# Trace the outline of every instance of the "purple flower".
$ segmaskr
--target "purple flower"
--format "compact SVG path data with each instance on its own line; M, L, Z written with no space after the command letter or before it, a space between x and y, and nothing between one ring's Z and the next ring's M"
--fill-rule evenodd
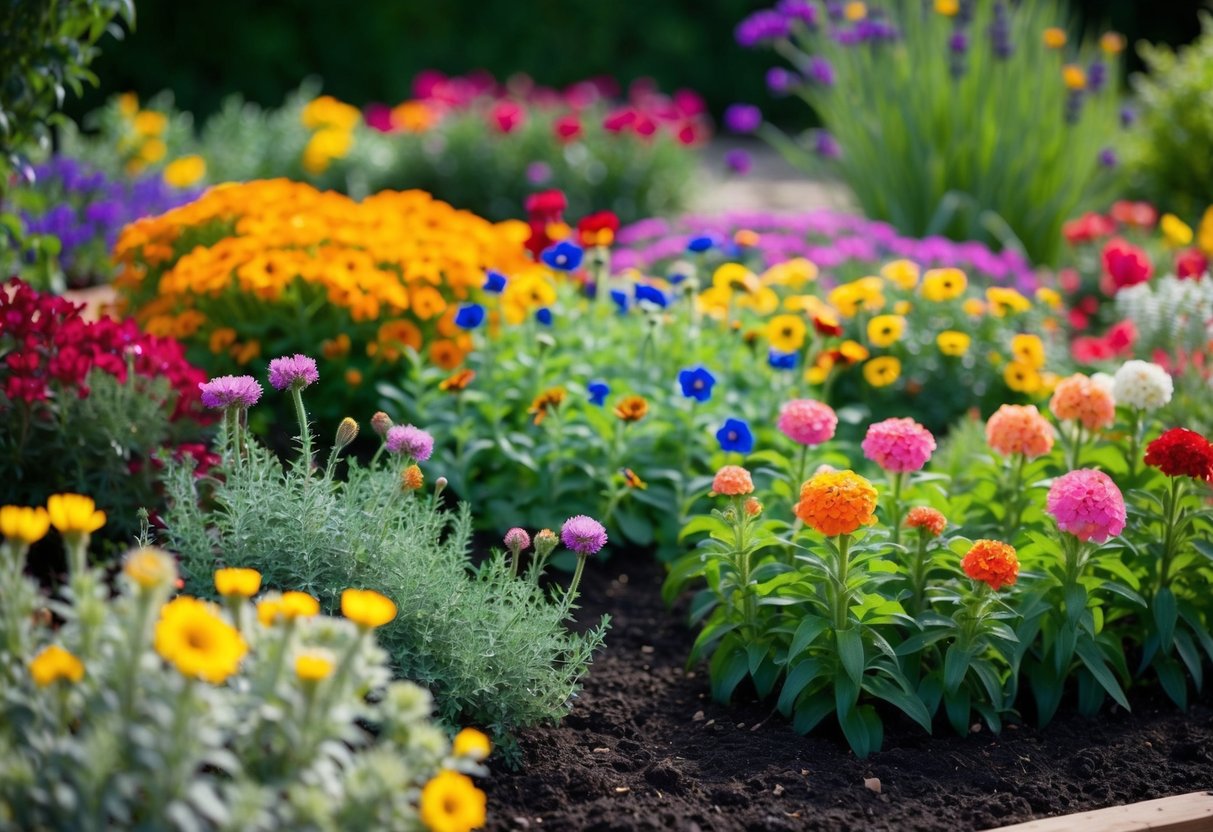
M733 172L743 175L749 172L752 167L752 158L748 152L742 149L733 149L726 152L724 159L726 166Z
M1107 79L1107 68L1101 61L1095 61L1090 66L1087 73L1087 85L1092 93L1099 93L1103 88Z
M1129 128L1135 123L1137 116L1136 111L1131 107L1125 106L1120 109L1120 123L1123 128Z
M392 453L404 455L418 462L427 461L432 455L434 444L434 440L431 434L410 424L403 426L394 426L388 430L385 441L387 450Z
M1103 148L1098 155L1098 160L1100 165L1105 168L1112 168L1117 165L1118 159L1115 151L1111 148Z
M1013 49L1011 38L1010 23L1005 3L999 0L994 7L993 20L988 29L994 53L1000 59L1005 60L1011 56Z
M773 94L778 95L782 95L786 94L796 81L794 74L781 67L772 67L767 72L765 78L767 88Z
M199 383L202 404L208 408L221 409L235 406L245 408L249 408L255 405L261 397L263 390L259 383L251 376L237 376L227 375L214 378L205 383Z
M510 529L504 536L504 544L515 554L530 547L531 542L529 534L522 528L515 527Z
M760 109L753 105L737 103L726 108L723 118L726 129L733 133L742 134L754 133L762 123L762 115Z
M316 360L300 353L293 356L286 356L273 359L269 366L269 381L275 389L282 390L295 386L302 389L317 381L319 377Z
M540 185L550 181L552 174L552 169L547 163L540 161L529 163L525 173L528 183L535 185Z
M816 153L824 158L833 159L838 159L841 155L841 149L835 139L828 131L823 130L819 130L815 132L813 148Z
M825 87L832 87L835 81L835 77L833 69L830 63L826 59L819 56L814 56L808 62L806 70L806 74L809 79L818 84Z
M790 29L788 19L777 11L768 9L755 12L741 21L735 29L734 34L736 40L739 45L746 48L752 47L762 42L773 40L788 36Z
M788 20L797 20L803 23L810 29L815 28L817 21L817 8L806 0L779 0L775 7L777 13L782 15Z
M561 529L561 539L564 546L579 555L585 556L592 555L600 551L605 545L608 539L607 532L601 523L585 515L577 515L566 520Z

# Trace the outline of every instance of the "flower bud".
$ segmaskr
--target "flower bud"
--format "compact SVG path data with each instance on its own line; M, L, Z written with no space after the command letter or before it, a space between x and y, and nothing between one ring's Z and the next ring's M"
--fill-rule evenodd
M559 543L559 539L556 534L549 529L543 529L536 534L533 542L535 550L536 556L541 561L547 558Z
M746 514L752 517L760 515L763 510L763 505L758 499L751 497L746 500L744 507Z
M419 490L424 484L424 476L418 465L414 464L405 468L401 476L402 490L409 492Z
M359 432L359 425L352 417L345 417L340 423L336 433L335 442L335 450L341 450L350 444L357 436Z
M440 497L448 484L447 478L443 477L439 477L435 482L435 498Z
M123 574L143 590L166 590L173 586L178 577L176 563L173 557L162 550L152 547L144 547L128 553L124 561Z
M530 546L530 538L527 532L523 529L515 527L510 529L504 537L504 543L514 556L516 558L520 552L524 550Z
M378 411L371 417L371 425L374 432L382 438L386 436L388 431L394 424L391 418L383 411Z

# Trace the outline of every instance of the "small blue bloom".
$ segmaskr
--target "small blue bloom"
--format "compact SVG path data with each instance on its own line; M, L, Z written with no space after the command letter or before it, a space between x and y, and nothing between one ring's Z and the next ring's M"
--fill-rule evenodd
M573 243L566 240L559 242L543 251L541 255L542 261L551 268L561 271L570 272L575 270L581 265L584 252L580 247Z
M724 451L733 451L748 455L754 448L754 437L748 424L743 420L730 417L716 433L716 437Z
M610 291L611 300L617 305L621 314L625 313L630 309L631 299L626 291L618 289Z
M768 362L771 367L778 370L794 370L797 364L798 356L796 353L786 353L771 349L768 356Z
M715 377L703 366L681 370L678 379L684 397L691 398L701 402L707 402L711 397L713 388L716 382Z
M494 270L487 270L485 282L482 287L484 291L494 294L499 294L503 292L507 284L507 280L506 276Z
M587 386L587 391L589 394L589 403L600 407L604 405L606 397L610 394L610 386L605 382L600 380L596 380L590 382Z
M715 242L712 236L708 235L699 235L691 238L687 244L687 251L698 253L704 252L712 248Z
M544 307L537 310L535 314L536 321L544 326L551 326L553 321L553 314L550 308Z
M645 301L661 308L667 308L669 301L668 297L658 288L645 284L636 284L634 291L636 300L638 301Z
M455 317L455 324L460 327L467 330L472 330L478 327L484 322L485 316L485 308L479 304L473 303L470 303L461 305Z
M672 272L666 276L668 281L673 285L678 285L684 282L688 277L685 273L679 272Z

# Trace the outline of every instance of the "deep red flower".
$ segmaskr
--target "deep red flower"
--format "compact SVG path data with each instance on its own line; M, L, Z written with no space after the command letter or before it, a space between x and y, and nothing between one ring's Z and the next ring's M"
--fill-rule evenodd
M1172 428L1150 443L1147 447L1144 460L1147 465L1157 468L1168 477L1187 476L1206 481L1213 480L1213 447L1205 437L1198 433L1182 428Z
M1105 275L1111 282L1113 294L1123 288L1139 284L1148 280L1152 274L1153 267L1145 251L1118 237L1108 241L1103 250L1102 258Z
M489 120L491 125L501 132L507 134L520 127L525 119L525 111L522 106L512 101L504 100L494 103L489 113Z
M1179 252L1176 257L1175 266L1177 276L1181 279L1201 279L1209 270L1209 260L1199 248L1192 247Z
M553 130L558 139L564 142L569 142L574 140L581 136L583 132L581 121L578 115L570 113L559 117L553 122Z
M1100 214L1090 212L1063 224L1063 235L1070 245L1079 245L1091 242L1111 235L1115 230L1115 224L1112 219Z
M636 120L637 116L636 112L630 108L623 108L611 111L604 117L603 124L603 128L609 132L620 133L630 128Z
M536 193L528 196L525 203L530 231L526 246L536 260L545 249L551 245L553 241L547 232L550 224L563 222L563 212L567 206L567 200L562 191L554 189Z
M1133 320L1127 319L1116 323L1110 327L1103 337L1105 341L1116 356L1122 356L1131 353L1139 335Z
M1149 203L1145 202L1123 201L1114 202L1110 211L1111 217L1117 222L1132 227L1144 229L1153 228L1158 219L1157 210Z
M1079 364L1091 364L1111 359L1114 355L1114 351L1105 339L1091 336L1082 336L1074 339L1071 345L1071 354L1074 361Z
M577 228L579 241L582 246L587 248L597 246L610 246L614 241L615 233L619 230L620 222L616 214L610 211L601 211L586 216L578 222Z
M363 113L364 120L368 127L380 132L391 132L393 128L391 112L391 108L381 103L371 103L366 106Z

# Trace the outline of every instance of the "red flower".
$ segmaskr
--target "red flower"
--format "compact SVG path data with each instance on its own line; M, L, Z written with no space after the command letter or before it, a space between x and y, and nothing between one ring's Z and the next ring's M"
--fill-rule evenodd
M609 132L620 133L629 128L635 123L637 116L636 112L630 108L613 110L604 117L603 124L604 129Z
M1071 308L1068 313L1069 322L1072 329L1079 331L1085 330L1089 325L1089 316L1084 312L1077 308Z
M547 231L549 225L562 222L563 212L567 206L567 200L562 191L553 189L536 193L526 197L525 208L528 214L528 223L531 233L525 245L537 261L542 251L553 243Z
M1139 284L1148 280L1152 274L1153 267L1146 253L1139 248L1118 237L1111 240L1104 247L1102 257L1105 274L1112 284L1111 295L1125 287Z
M694 146L699 144L706 138L706 132L697 121L689 121L682 124L678 129L675 135L680 144L688 146Z
M1176 257L1175 266L1177 276L1181 279L1200 279L1208 272L1209 264L1208 259L1200 249L1193 247L1179 252Z
M490 123L501 132L507 134L520 127L525 118L525 112L519 104L511 101L498 101L492 107L489 115Z
M366 106L363 114L364 120L368 127L380 132L391 132L393 126L392 123L391 108L381 103L371 103Z
M597 246L610 246L613 242L620 225L617 215L610 211L600 211L584 217L578 224L578 237L582 246L587 248Z
M1083 336L1074 339L1071 345L1071 354L1074 361L1079 364L1091 364L1111 359L1114 355L1114 351L1108 342L1102 338L1087 336Z
M1068 243L1072 245L1081 245L1111 235L1115 230L1115 224L1109 217L1090 212L1063 224L1063 234Z
M1058 283L1060 288L1067 294L1075 294L1081 287L1081 277L1078 271L1072 268L1063 268L1058 273Z
M1110 213L1113 219L1124 225L1144 229L1152 228L1157 222L1158 217L1157 210L1150 204L1146 202L1122 201L1114 202L1111 208Z
M570 142L580 137L583 132L582 124L578 115L574 114L567 114L557 118L553 124L554 133L561 142Z
M1168 477L1187 476L1206 481L1213 480L1213 447L1206 438L1196 432L1181 428L1171 428L1148 445L1145 454L1145 464L1157 468Z

